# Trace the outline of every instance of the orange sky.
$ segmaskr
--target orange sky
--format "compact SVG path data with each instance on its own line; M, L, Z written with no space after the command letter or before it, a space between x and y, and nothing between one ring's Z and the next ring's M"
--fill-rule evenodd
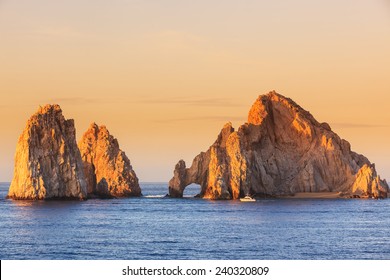
M42 104L59 102L66 118L74 118L79 139L90 123L105 124L129 157L137 174L141 181L167 181L171 177L175 163L183 157L189 165L193 157L213 143L224 123L231 121L236 128L244 122L250 107L258 95L273 90L291 98L315 116L318 121L330 123L335 132L350 142L354 151L366 155L376 166L381 176L390 179L390 148L388 144L390 133L390 2L385 0L315 1L311 0L241 1L225 0L205 1L169 0L165 1L141 0L90 1L84 0L53 1L47 0L0 0L0 126L1 130L0 155L0 181L11 181L15 146L28 118Z

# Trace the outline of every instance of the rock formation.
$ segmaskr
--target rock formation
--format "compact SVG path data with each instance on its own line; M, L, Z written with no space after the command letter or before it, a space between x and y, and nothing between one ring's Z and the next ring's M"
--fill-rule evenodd
M15 199L85 199L87 196L87 190L80 153L75 138L75 129L73 120L65 120L59 105L47 105L41 108L29 119L25 128L18 141L15 156L15 163L14 176L9 190L8 197Z
M123 151L120 150L118 142L109 132L105 126L99 126L93 123L85 133L79 143L79 147L84 166L84 173L87 181L88 189L88 194L92 196L96 195L102 197L118 197L141 196L141 191L137 177L132 167L128 158Z
M260 96L249 111L248 122L241 126L236 132L230 123L225 125L214 144L205 152L200 153L193 161L191 167L187 168L184 161L179 161L174 170L174 176L169 183L169 194L173 197L182 197L184 189L188 184L195 183L201 185L200 197L211 199L236 199L248 194L258 196L286 196L293 195L298 192L340 192L345 195L363 196L385 198L389 190L387 183L378 176L374 166L367 158L352 151L349 143L333 132L328 124L317 122L311 114L303 109L292 100L274 92Z

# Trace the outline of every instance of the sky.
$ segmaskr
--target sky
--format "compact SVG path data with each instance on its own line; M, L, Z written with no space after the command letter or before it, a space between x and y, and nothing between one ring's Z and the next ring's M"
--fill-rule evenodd
M311 113L319 122L328 122L336 133L351 143L353 150L366 156L375 163L380 177L390 179L390 1L386 0L272 0L215 0L211 1L165 0L71 0L63 1L41 0L0 0L0 181L11 181L13 172L13 159L17 141L25 126L27 120L41 104L59 103L66 118L75 120L78 141L91 122L106 125L128 156L141 182L166 182L172 177L175 164L183 158L189 166L197 154L208 149L225 123L231 121L236 129L245 122L250 107L257 97L272 90L291 98Z

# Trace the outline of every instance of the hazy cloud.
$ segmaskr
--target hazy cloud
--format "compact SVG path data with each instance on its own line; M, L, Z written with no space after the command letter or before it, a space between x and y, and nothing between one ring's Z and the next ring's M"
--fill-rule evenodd
M229 122L230 121L245 121L245 119L241 117L223 116L191 116L193 117L179 118L165 119L155 120L155 122L162 123L172 123L179 122L198 121L221 121L225 123Z
M159 104L179 104L187 106L191 106L214 107L233 107L242 106L244 105L225 98L202 98L180 97L173 97L171 98L162 98L158 99L154 98L146 99L135 101L135 103Z
M375 124L369 124L351 123L330 123L331 127L340 128L384 128L389 127L389 125Z
M65 97L63 98L55 98L45 101L47 103L53 104L57 104L62 105L60 104L73 105L81 105L90 104L103 103L107 103L107 100L95 98L91 98L75 97Z
M152 105L150 104L163 105L176 104L185 106L204 107L234 107L243 106L243 104L235 102L231 99L219 98L193 98L189 97L155 98L136 99L114 98L95 98L73 97L61 97L47 100L47 99L40 101L43 103L53 103L64 104L77 105L104 103L120 103L139 104L143 104Z

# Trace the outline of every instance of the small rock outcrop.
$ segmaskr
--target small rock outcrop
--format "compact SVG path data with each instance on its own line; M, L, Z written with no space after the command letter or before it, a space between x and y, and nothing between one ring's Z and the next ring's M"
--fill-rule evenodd
M130 163L130 161L124 152L120 150L118 142L109 132L105 126L99 126L93 123L85 133L79 143L79 147L84 167L84 172L87 182L89 196L110 197L120 197L141 196L141 191L137 177Z
M193 161L191 167L187 168L184 161L179 161L174 170L174 176L169 183L169 193L171 197L182 197L185 187L192 183L201 185L200 197L211 199L236 199L246 195L263 196L288 196L300 192L339 192L346 196L386 198L390 189L385 180L381 180L377 174L374 166L367 158L352 151L349 143L333 132L327 123L319 123L309 112L304 110L292 100L274 92L259 96L249 112L248 121L236 131L229 122L225 125L214 144L205 152L200 153Z
M59 105L47 105L41 108L29 119L25 128L18 141L16 149L14 174L12 182L9 190L8 197L14 199L38 200L45 199L85 199L87 196L87 190L80 153L76 143L74 121L65 119Z

